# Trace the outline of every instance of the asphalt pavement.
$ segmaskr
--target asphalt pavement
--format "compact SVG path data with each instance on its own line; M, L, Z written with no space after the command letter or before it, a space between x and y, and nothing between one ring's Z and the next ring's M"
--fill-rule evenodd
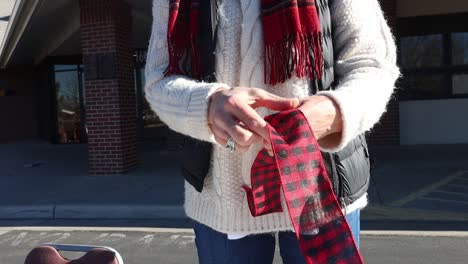
M88 228L80 229L75 227L69 228L33 228L0 228L0 263L9 264L22 264L30 250L36 246L44 243L67 244L82 244L112 247L118 251L126 264L159 264L198 263L193 232L189 229L138 229L130 230L126 228ZM366 263L377 264L402 263L423 264L458 264L465 263L468 258L468 233L445 233L441 232L425 233L418 232L403 234L398 234L382 232L367 234L363 232L361 242L361 251ZM63 256L74 259L82 254L62 252ZM277 264L282 263L277 248L274 263Z

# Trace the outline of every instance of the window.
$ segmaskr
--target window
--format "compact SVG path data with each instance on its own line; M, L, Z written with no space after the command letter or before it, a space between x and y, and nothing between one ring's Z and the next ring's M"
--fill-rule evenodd
M413 18L406 18L399 22L399 28L401 28L399 43L399 62L403 75L400 85L403 88L400 93L400 99L405 100L414 100L435 99L468 97L468 28L462 28L455 23L455 19L445 16L439 16L435 17ZM431 23L438 26L431 27ZM468 19L468 14L464 16Z
M81 65L73 64L58 64L54 65L54 72L57 114L56 112L57 130L57 143L80 143L86 141L86 134L84 126L84 111L83 88L83 82L81 82L82 73L82 69Z
M452 76L452 93L455 94L468 94L468 74L457 74Z
M429 67L439 67L443 65L443 48L442 35L428 35L426 36L410 36L401 38L400 44L401 50L401 67L408 69L419 69Z
M468 65L468 32L463 32L465 33L454 33L450 36L452 36L452 60L454 65Z

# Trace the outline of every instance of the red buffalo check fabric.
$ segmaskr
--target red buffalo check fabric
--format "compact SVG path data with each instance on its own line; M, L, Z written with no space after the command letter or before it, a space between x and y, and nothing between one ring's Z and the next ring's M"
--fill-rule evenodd
M282 211L281 200L281 189L283 193L291 220L303 254L308 264L325 263L364 263L354 240L350 229L332 189L324 164L317 141L305 117L301 111L297 109L278 113L264 118L268 123L274 156L270 156L264 148L257 156L251 169L251 180L252 188L245 186L249 207L253 217Z

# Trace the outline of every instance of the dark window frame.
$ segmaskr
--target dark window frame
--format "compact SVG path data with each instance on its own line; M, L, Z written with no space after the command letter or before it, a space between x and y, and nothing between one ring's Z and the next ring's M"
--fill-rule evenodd
M423 75L436 74L442 74L444 79L444 89L445 95L436 97L424 95L416 96L409 96L405 94L404 88L399 90L398 95L400 101L425 100L451 99L462 98L468 98L468 94L454 94L453 89L452 76L456 74L468 74L468 65L452 65L452 52L451 33L468 33L468 23L463 21L468 21L468 13L456 13L458 14L412 17L408 18L399 18L397 22L398 33L397 40L399 50L401 50L400 41L402 37L420 36L427 35L442 35L443 62L441 67L426 67L415 69L401 69L403 76L414 75L419 74ZM399 51L398 56L398 62L401 66L401 54ZM399 87L402 87L402 80L399 80Z
M44 62L47 66L50 83L49 82L50 90L51 102L53 102L52 110L50 114L50 118L53 124L51 128L52 143L57 144L84 144L88 143L87 135L85 132L85 116L84 97L84 93L83 89L79 89L80 105L81 110L80 113L80 128L82 137L81 142L77 143L60 143L58 137L57 133L58 129L57 110L58 107L56 97L57 91L55 85L55 73L60 72L75 71L75 70L55 70L55 65L73 65L77 67L76 69L78 76L79 86L84 88L84 84L82 78L83 71L82 60L82 55L71 55L69 56L51 56L46 58Z

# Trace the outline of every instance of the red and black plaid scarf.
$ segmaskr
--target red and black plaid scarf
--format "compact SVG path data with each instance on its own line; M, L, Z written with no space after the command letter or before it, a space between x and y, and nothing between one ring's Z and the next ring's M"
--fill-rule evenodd
M323 69L322 38L315 0L261 0L261 9L264 39L264 45L265 83L273 85L281 83L292 77L294 72L300 78L305 77L312 80L321 79ZM183 74L200 80L203 66L199 45L200 27L200 12L199 7L200 0L171 0L167 36L168 40L169 64L165 74Z

